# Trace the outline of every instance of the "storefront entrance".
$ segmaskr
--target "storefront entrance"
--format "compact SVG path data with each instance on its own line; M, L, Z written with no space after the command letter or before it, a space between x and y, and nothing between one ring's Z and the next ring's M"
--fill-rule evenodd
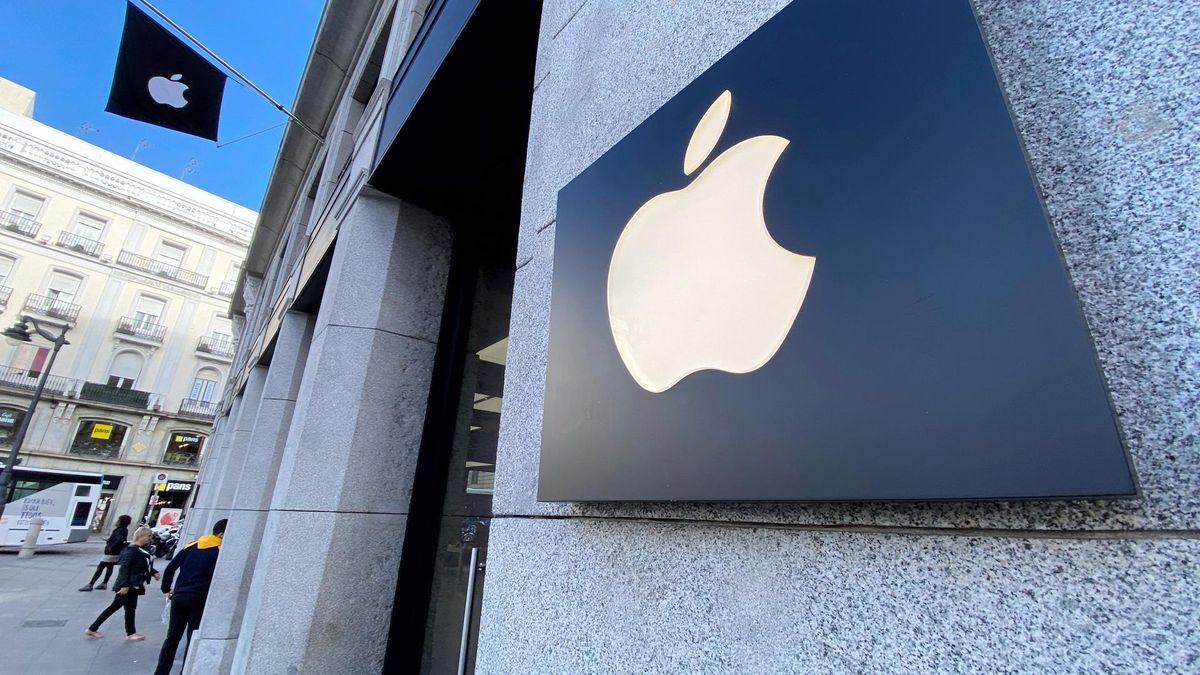
M442 217L451 223L453 238L449 279L398 577L384 672L460 673L473 672L485 582L489 534L516 259L540 3L450 2L436 3L400 69L385 118L371 186Z
M105 525L110 519L111 508L123 476L105 475L103 481L101 495L97 502L91 528L95 532L103 532Z

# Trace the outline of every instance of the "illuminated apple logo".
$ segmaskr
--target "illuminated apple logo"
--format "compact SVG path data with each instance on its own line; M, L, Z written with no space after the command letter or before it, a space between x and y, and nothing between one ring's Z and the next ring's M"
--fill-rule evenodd
M181 81L182 75L177 73L170 78L159 76L151 78L146 85L151 97L156 103L168 105L177 109L185 107L189 102L184 98L184 93L189 87Z
M765 188L773 168L789 141L779 136L765 135L746 139L719 155L685 188L653 197L630 218L617 242L609 268L607 296L610 325L618 353L636 383L654 394L665 391L690 374L708 369L737 373L748 373L765 365L782 345L806 296L816 258L792 253L776 243L767 230L763 214ZM689 176L709 157L726 125L732 102L731 92L723 91L698 122L685 153L683 170Z

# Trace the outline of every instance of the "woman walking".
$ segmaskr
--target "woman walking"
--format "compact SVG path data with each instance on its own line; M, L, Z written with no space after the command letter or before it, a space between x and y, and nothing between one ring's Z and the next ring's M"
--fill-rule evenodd
M97 638L104 637L99 631L100 626L119 609L124 609L126 640L138 641L145 640L144 636L136 632L135 617L138 596L145 594L145 585L151 578L157 579L159 574L153 567L153 558L145 548L151 540L151 529L142 526L134 532L131 544L120 553L120 564L114 585L115 595L113 602L101 613L85 632L88 637Z
M103 571L105 580L95 589L106 590L108 582L112 575L113 569L119 561L122 550L127 546L128 534L128 527L133 519L128 515L122 515L118 518L116 526L106 542L103 555L90 582L77 590L89 592L93 590L93 586Z

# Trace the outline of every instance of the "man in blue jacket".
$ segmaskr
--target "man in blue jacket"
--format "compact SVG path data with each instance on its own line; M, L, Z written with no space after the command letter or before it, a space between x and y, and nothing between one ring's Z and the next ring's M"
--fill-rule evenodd
M200 623L228 519L222 519L213 525L212 535L206 535L191 543L177 553L162 575L162 590L170 602L170 619L168 633L161 650L155 675L167 675L171 669L178 645L186 629L189 646L192 633Z

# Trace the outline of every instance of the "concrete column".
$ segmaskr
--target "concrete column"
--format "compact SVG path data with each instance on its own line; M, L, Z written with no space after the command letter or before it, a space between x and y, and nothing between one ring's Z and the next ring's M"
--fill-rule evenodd
M246 455L260 403L268 369L266 366L255 366L250 372L242 394L242 403L237 422L233 427L219 479L219 484L215 486L215 496L212 522L228 516L239 482Z
M232 662L265 527L277 474L282 457L311 341L315 316L290 312L283 319L263 388L261 399L229 517L230 523L222 545L213 583L219 591L209 596L202 625L194 640L188 663L204 663L205 667L193 672L230 672Z
M378 672L382 665L415 465L424 419L449 262L450 232L448 225L424 211L387 198L361 194L342 223L269 512L231 671L261 673L287 672L338 673ZM196 673L219 665L196 662Z
M206 517L213 507L222 467L225 459L233 426L236 424L242 403L241 395L234 397L229 413L218 420L219 429L216 427L210 443L209 452L205 458L198 477L198 494L194 510L197 522ZM192 531L193 527L189 527L189 533Z

